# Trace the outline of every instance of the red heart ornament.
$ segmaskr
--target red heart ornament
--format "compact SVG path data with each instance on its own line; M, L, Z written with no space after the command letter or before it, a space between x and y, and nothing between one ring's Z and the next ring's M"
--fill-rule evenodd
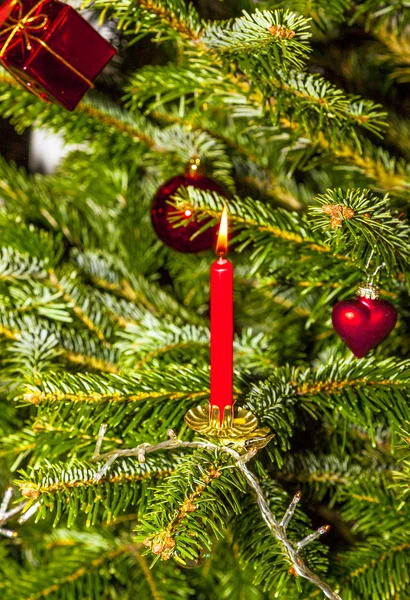
M337 303L333 308L332 317L333 326L335 330L341 338L355 355L356 357L361 358L388 336L395 326L397 319L397 313L394 307L390 302L375 298L373 299L359 296L354 300L344 300Z

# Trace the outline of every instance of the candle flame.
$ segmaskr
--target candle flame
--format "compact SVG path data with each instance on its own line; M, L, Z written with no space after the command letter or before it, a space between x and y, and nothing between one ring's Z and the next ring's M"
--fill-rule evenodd
M216 248L217 253L221 256L227 253L228 247L228 214L227 209L228 208L224 207L221 218L219 231Z

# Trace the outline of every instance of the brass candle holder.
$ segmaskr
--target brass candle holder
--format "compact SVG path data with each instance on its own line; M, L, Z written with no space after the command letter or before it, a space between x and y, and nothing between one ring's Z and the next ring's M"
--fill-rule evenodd
M255 415L248 410L242 408L234 409L233 405L225 406L223 414L221 419L220 407L207 405L205 406L198 406L188 411L185 416L185 421L190 428L208 437L214 437L219 438L225 443L241 443L254 438L265 438L269 433L269 429L265 427L258 427L258 421Z

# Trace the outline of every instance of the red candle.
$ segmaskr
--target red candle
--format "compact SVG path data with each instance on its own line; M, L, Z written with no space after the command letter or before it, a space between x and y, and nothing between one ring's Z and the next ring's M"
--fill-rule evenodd
M224 413L224 407L233 405L233 264L224 257L227 251L228 224L226 207L222 214L216 251L219 255L219 259L211 265L211 297L210 301L211 339L210 356L211 360L210 389L210 405L219 407L221 424Z

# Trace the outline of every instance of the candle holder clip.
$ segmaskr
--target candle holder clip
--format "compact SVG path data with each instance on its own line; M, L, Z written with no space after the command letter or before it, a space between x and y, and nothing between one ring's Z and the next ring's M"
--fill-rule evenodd
M270 432L268 428L264 427L259 427L257 417L248 410L241 408L234 410L233 405L225 406L222 419L219 406L198 406L188 411L185 416L185 421L190 428L208 437L215 437L220 439L225 443L229 443L242 444L249 440L266 438Z

